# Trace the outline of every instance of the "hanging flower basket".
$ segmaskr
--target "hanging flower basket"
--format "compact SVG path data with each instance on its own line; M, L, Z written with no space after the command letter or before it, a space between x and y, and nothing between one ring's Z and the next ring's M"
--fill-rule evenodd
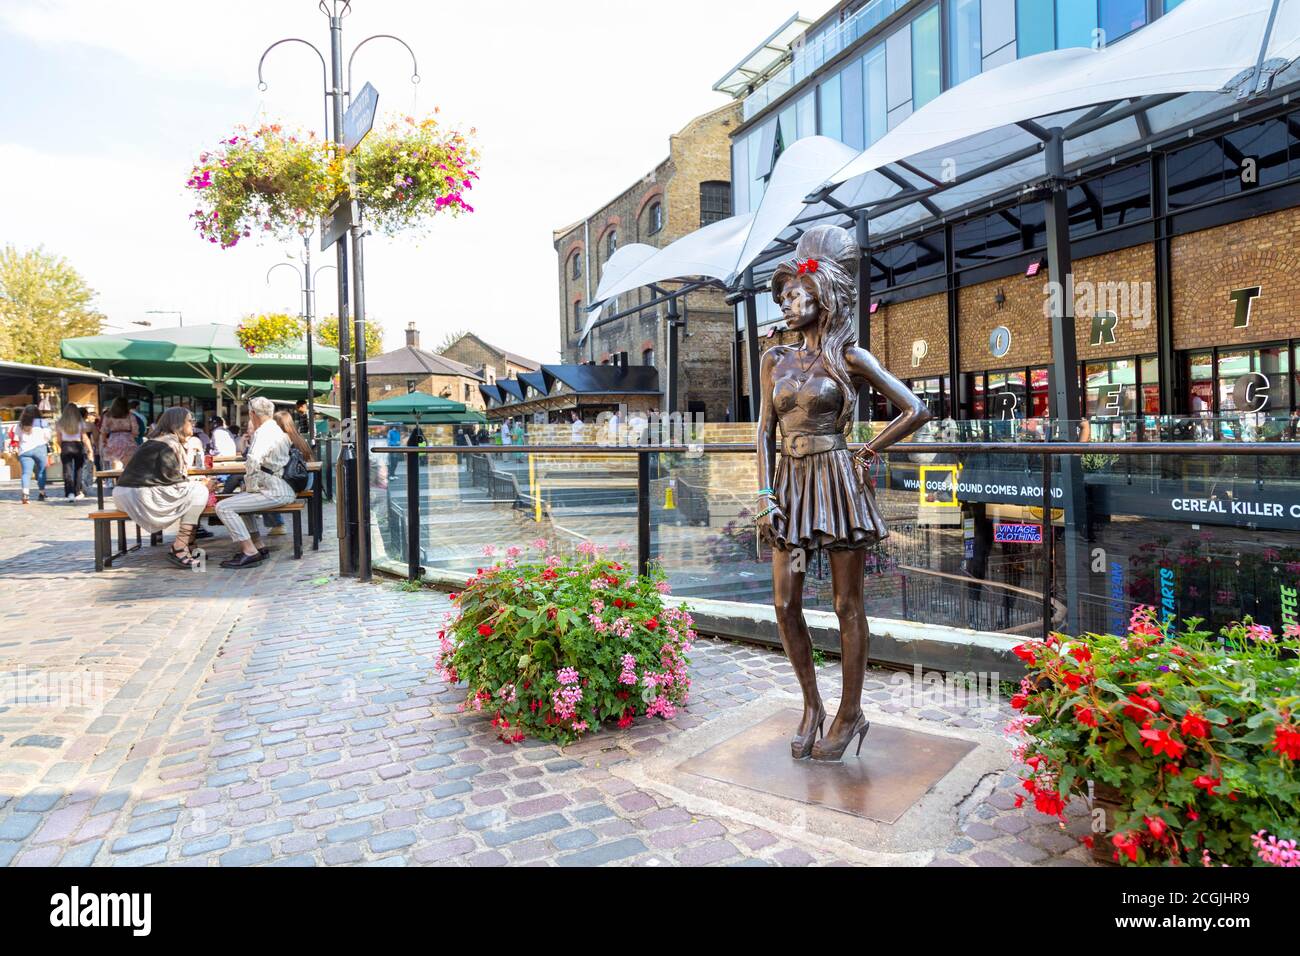
M434 118L419 120L408 116L371 133L355 152L344 158L336 145L317 140L313 134L289 133L278 124L266 124L251 132L241 127L214 150L202 153L186 185L198 199L190 218L201 236L223 248L233 247L242 239L266 235L285 242L311 231L339 196L351 194L362 203L366 217L376 230L390 236L421 224L438 213L473 212L463 195L477 178L477 152L460 132L442 128Z
M419 121L407 116L370 134L348 161L354 166L356 195L368 221L378 231L390 236L415 226L440 213L474 212L464 197L478 176L474 168L478 153L458 131L442 129L433 117Z
M266 124L251 132L241 127L214 150L202 153L186 185L197 195L198 206L190 215L198 232L210 242L228 248L253 235L270 234L279 240L291 239L315 227L316 220L328 210L342 183L342 166L332 145L319 142L313 135L288 134L279 124Z
M281 313L274 313L248 317L237 327L236 336L241 346L252 356L269 349L286 349L295 346L303 337L305 330L303 323L296 317Z

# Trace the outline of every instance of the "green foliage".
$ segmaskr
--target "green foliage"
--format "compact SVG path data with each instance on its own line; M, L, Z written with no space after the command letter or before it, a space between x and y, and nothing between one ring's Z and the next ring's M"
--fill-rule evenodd
M1090 635L1083 639L1021 645L1017 650L1031 673L1011 704L1024 713L1012 726L1027 736L1020 750L1031 771L1023 785L1039 810L1059 815L1070 795L1088 795L1088 780L1116 788L1127 805L1093 837L1114 847L1118 859L1125 864L1247 865L1260 863L1250 838L1263 829L1283 840L1300 836L1300 780L1295 767L1300 755L1300 732L1293 718L1300 701L1300 642L1294 635L1279 638L1249 620L1224 629L1217 641L1191 621L1186 633L1173 634L1155 624L1153 611L1140 608L1126 637Z
M62 339L99 334L104 317L92 307L95 294L80 275L65 259L45 252L41 247L25 252L7 244L0 252L0 359L48 366L67 367L73 364L62 359L60 347Z
M505 562L480 571L454 599L456 614L441 634L437 667L444 680L467 683L466 709L491 712L501 740L517 742L529 735L568 743L614 719L624 728L641 716L673 717L677 706L685 703L689 688L688 653L695 636L689 611L664 605L665 584L660 570L641 576L590 548L577 558L545 553L544 540L533 543L542 552L536 560L518 561L521 549L509 548Z

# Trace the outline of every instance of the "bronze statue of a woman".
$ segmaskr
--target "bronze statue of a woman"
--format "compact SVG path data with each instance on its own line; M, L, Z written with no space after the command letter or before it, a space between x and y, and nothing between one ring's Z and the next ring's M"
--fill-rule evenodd
M757 452L760 503L759 534L773 546L774 599L779 633L803 693L804 711L790 748L795 759L838 760L856 736L858 754L869 725L860 708L870 635L863 603L865 553L889 533L869 485L864 482L846 445L845 431L853 416L859 384L868 385L903 411L870 442L870 453L878 453L917 430L931 417L917 397L870 353L855 344L855 278L860 249L845 229L820 225L803 233L792 260L777 267L770 285L788 328L802 333L802 347L773 346L762 355ZM818 548L828 552L842 648L843 686L840 707L827 733L824 729L825 712L817 685L811 639L801 608L806 561ZM782 454L777 462L777 427L782 434Z

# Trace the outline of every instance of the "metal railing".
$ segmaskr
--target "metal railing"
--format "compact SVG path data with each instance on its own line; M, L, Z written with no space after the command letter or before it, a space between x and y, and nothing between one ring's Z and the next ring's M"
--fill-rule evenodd
M1062 510L1053 497L1072 480L1083 481L1083 456L1115 456L1118 460L1147 455L1168 460L1221 456L1233 459L1300 461L1300 450L1294 442L1195 442L1150 440L1141 442L914 441L893 446L881 460L897 468L915 468L915 455L931 462L937 457L954 456L958 462L977 462L981 456L1012 460L1011 469L1030 473L1042 495L1030 505L1042 516L1040 556L1030 560L1037 589L927 568L907 567L916 579L902 586L903 608L919 612L917 600L960 611L974 628L991 627L1010 633L1048 632L1060 628L1065 607L1097 598L1076 590L1078 581L1067 581L1063 596L1057 564L1058 539L1064 533L1066 547L1083 548L1090 532L1072 527L1075 516L1066 512L1059 528L1055 521ZM372 455L405 458L405 514L400 531L405 540L406 577L413 582L423 575L420 533L422 526L421 474L424 461L432 456L455 456L458 472L463 465L471 482L482 482L486 504L506 504L531 514L534 509L551 519L550 507L507 470L497 468L492 460L498 456L562 458L566 456L599 457L636 456L634 491L637 571L644 574L651 562L652 475L661 467L657 456L673 456L688 461L714 455L755 455L753 444L712 443L687 446L607 446L596 444L371 447ZM678 478L676 487L683 498L705 495ZM1300 498L1297 494L1296 521L1288 527L1300 546ZM1247 475L1241 479L1263 487L1264 477ZM707 512L707 503L699 503L694 510ZM1167 516L1149 517L1150 521L1168 521ZM1152 481L1163 477L1153 470Z

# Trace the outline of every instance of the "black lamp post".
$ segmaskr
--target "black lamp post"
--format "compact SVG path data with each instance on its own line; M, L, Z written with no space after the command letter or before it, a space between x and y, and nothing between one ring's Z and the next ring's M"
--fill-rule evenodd
M352 251L354 323L351 336L348 327L348 243L336 242L340 370L339 374L340 414L344 424L339 454L341 520L338 532L340 539L340 574L355 574L362 582L371 578L369 499L369 466L365 335L363 234L358 215L352 215L349 233ZM411 56L413 65L412 83L419 83L418 63L408 43L390 34L375 34L358 43L348 58L346 71L347 89L342 88L344 79L342 21L350 12L351 0L319 0L318 9L329 19L330 41L330 65L327 70L323 52L309 41L295 37L278 40L264 51L258 65L259 90L268 88L262 76L262 65L273 48L285 43L301 43L313 49L321 63L325 102L325 136L343 149L345 103L351 96L351 64L358 50L373 39L391 39L401 44ZM352 395L354 371L357 409L353 420Z

